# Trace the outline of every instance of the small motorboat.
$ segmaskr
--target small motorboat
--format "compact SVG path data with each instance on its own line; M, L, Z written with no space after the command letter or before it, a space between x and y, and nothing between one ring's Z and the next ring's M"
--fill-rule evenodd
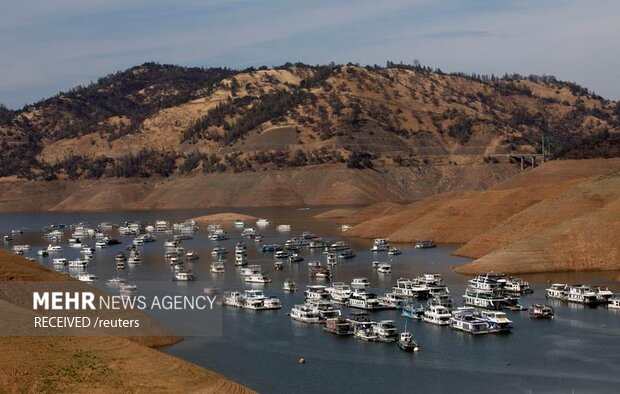
M397 343L398 347L402 350L408 352L415 352L419 351L419 349L418 344L414 341L410 332L406 331L405 331L400 334L400 337Z
M288 257L288 262L291 263L298 263L303 261L305 259L297 254L294 254Z
M402 254L402 251L397 247L390 247L388 250L388 255L398 255Z

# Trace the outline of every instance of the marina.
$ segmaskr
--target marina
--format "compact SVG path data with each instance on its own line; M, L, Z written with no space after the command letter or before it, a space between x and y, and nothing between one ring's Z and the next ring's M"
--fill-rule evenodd
M507 391L548 391L560 387L583 389L593 384L612 387L615 383L611 366L620 361L606 344L617 338L620 315L614 309L612 296L608 307L585 307L581 303L545 297L552 283L591 283L601 286L601 297L608 297L603 287L618 290L601 274L530 275L521 277L535 291L511 294L526 310L520 313L501 308L512 329L509 335L493 334L479 308L463 309L457 317L451 315L451 328L425 323L423 317L428 304L460 306L472 278L453 273L449 267L468 260L449 255L454 247L441 245L431 248L416 249L410 245L396 245L403 253L392 257L390 274L382 274L372 267L378 256L388 256L370 251L372 240L349 239L331 225L301 217L298 210L257 210L256 216L268 218L271 224L260 230L264 243L246 242L247 266L235 266L236 243L248 239L240 234L242 229L226 228L226 240L211 241L207 227L202 228L190 238L163 245L177 233L154 232L155 241L136 245L142 264L128 266L119 273L115 265L132 253L124 248L132 244L136 234L122 235L111 229L103 232L121 240L121 245L96 250L83 275L95 275L99 280L86 283L109 288L108 281L119 276L128 284L142 281L155 280L169 283L161 291L195 292L200 295L206 287L224 290L220 300L235 290L241 298L247 290L258 290L278 300L280 307L262 312L258 296L255 307L222 307L224 333L222 337L189 337L165 351L226 375L238 376L239 381L261 391L286 392L289 380L275 381L265 379L275 367L305 385L299 392L313 392L314 381L291 360L306 358L305 371L318 371L313 354L321 354L321 372L327 368L326 378L331 378L335 390L396 388L404 389L414 382L406 376L414 371L416 387L426 391L441 388L445 391L461 388L473 369L462 363L462 353L472 357L484 379L508 387ZM261 245L283 245L304 231L312 232L337 248L351 248L356 256L329 266L331 279L309 276L313 265L283 262L282 270L275 270L273 253L262 253ZM105 213L37 215L30 223L27 214L16 215L12 227L41 228L50 223L93 222L139 222L145 226L164 216L171 225L200 214L189 212L113 212ZM38 231L29 230L20 235L13 234L15 245L32 245L25 254L50 267L68 272L67 262L85 258L80 249L66 247L52 258L37 255L37 249L46 249L47 244ZM557 359L558 346L573 335L575 323L579 325L579 348L585 347L597 354L603 363L585 363L580 359ZM297 253L307 261L316 262L325 270L328 256L322 249L302 246ZM246 283L241 270L258 264L271 283ZM173 281L169 261L173 258L195 276L195 281ZM554 319L530 318L529 305L547 304L553 308ZM346 306L354 290L359 290L357 296L370 305L379 304L380 308L363 309ZM370 284L360 289L351 289L352 278L366 278ZM538 358L525 357L522 353L524 345L544 354ZM355 374L342 367L344 357L357 361ZM281 222L291 224L290 232L280 233L274 227ZM178 252L179 246L202 257L196 260L187 259L187 252ZM575 380L568 371L578 371L588 374ZM251 366L252 373L242 376L237 369ZM366 320L351 317L355 311L366 313ZM259 354L270 359L269 363L255 363ZM360 373L376 377L372 380L355 378ZM449 379L442 379L445 367L451 370ZM542 376L535 371L548 370L549 366L557 367ZM130 287L125 294L135 294L139 289ZM60 238L59 246L67 245L67 238ZM248 356L247 346L251 346L255 355ZM65 259L65 263L53 264L54 259ZM95 243L85 238L82 246ZM420 319L403 317L407 312ZM326 301L339 306L329 308ZM485 335L466 335L470 332Z

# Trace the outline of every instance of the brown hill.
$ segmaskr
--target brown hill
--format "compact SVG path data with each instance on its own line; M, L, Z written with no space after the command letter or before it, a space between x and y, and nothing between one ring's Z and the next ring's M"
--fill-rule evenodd
M388 237L394 241L412 242L418 239L433 239L439 242L464 244L455 254L479 259L456 270L464 273L480 272L492 270L508 272L527 272L602 269L620 269L620 258L617 247L620 236L618 225L620 186L620 159L577 161L555 161L519 175L482 192L447 193L404 206L395 213L380 217L369 217L349 231L348 235L368 238Z
M13 175L30 178L166 177L176 173L250 172L331 163L346 163L351 169L381 166L423 168L435 165L463 165L488 163L510 159L492 155L514 152L540 152L541 133L545 133L546 153L552 155L608 156L619 154L617 144L620 110L618 106L593 94L573 83L562 82L550 77L522 76L516 75L501 77L442 73L425 67L389 64L385 67L362 67L354 65L309 66L301 64L288 64L281 67L242 70L188 68L148 63L103 78L93 84L64 92L18 111L2 111L0 120L0 176Z
M175 337L43 337L15 337L1 336L0 341L0 392L135 392L139 391L158 392L202 392L209 393L232 392L252 392L246 388L232 382L217 374L148 347L168 345L180 339ZM0 247L0 281L62 281L73 280L8 252ZM32 310L10 302L6 299L0 299L0 321L6 323L31 318Z

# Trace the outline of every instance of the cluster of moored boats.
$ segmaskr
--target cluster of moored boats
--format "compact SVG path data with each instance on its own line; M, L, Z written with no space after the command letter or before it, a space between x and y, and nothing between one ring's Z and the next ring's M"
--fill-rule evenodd
M409 331L399 333L393 320L372 321L368 312L379 310L399 310L404 317L473 334L506 333L512 331L512 322L503 310L516 311L527 310L531 318L554 318L553 307L536 303L526 308L519 304L519 296L533 292L528 283L518 278L496 273L489 273L471 278L462 297L463 306L455 307L451 294L440 274L426 274L411 278L398 278L390 291L379 294L369 290L370 282L366 277L353 277L350 283L338 282L308 285L304 292L304 302L293 306L288 314L294 321L323 325L326 332L338 335L350 335L359 340L379 342L397 342L401 349L409 351L420 349ZM198 253L181 247L182 240L190 239L198 228L194 222L172 223L159 220L144 227L138 222L127 222L120 226L104 223L94 227L83 223L69 227L72 232L67 246L80 249L81 257L70 261L60 256L64 249L60 244L67 228L56 224L47 228L44 237L51 242L47 248L37 251L38 256L54 256L51 263L56 267L65 267L77 271L76 279L92 283L99 278L85 271L97 250L121 242L109 236L110 230L116 229L120 235L134 237L129 246L115 257L116 268L120 271L142 263L141 245L156 241L155 233L170 234L164 242L164 258L170 266L173 281L191 281L196 279L191 269L191 262L199 259ZM328 242L308 232L289 239L282 245L263 243L263 235L255 228L246 226L245 221L237 220L232 225L241 231L241 235L256 242L259 253L273 254L275 270L282 270L285 263L303 263L302 248L323 250L326 262L314 261L308 263L309 278L330 280L333 266L344 260L355 257L355 253L349 244L343 241ZM620 308L620 301L606 287L559 284L553 284L546 292L547 298L590 305L606 305L610 308ZM265 295L263 290L249 289L244 291L229 291L222 296L222 306L255 310L275 310L283 308L278 298ZM234 247L234 263L246 284L270 284L271 279L259 264L249 264L246 242L240 241ZM218 243L212 250L213 261L209 270L215 274L224 273L228 250ZM107 281L108 286L118 288L121 296L130 297L137 295L137 287L120 276ZM403 252L390 244L388 239L379 238L374 240L370 250L374 253L385 253L394 256ZM213 224L207 227L209 239L215 241L228 240L229 235L222 226ZM389 274L393 270L390 262L375 260L371 266L378 274ZM295 292L298 286L290 278L283 282L283 292ZM434 241L418 241L414 247L419 249L436 247ZM22 254L30 250L30 245L12 246L14 252ZM339 305L360 311L343 317ZM255 223L259 230L271 224L267 219L260 219ZM279 225L277 231L290 233L290 225ZM86 239L95 239L94 248L85 243Z
M620 309L620 298L614 296L614 293L604 286L588 286L580 284L571 285L558 283L554 283L550 287L546 289L546 298L591 306L605 305L609 308L616 309Z
M109 246L122 244L119 240L110 236L111 231L116 230L120 236L130 236L134 237L125 252L121 252L116 255L114 261L117 271L123 271L128 266L136 266L142 264L140 248L143 244L157 241L154 233L174 234L172 239L165 242L165 257L170 262L173 272L172 280L193 280L193 274L183 269L180 257L184 256L186 261L197 260L198 254L193 251L186 252L178 245L181 240L193 238L191 234L198 229L194 221L171 224L169 221L157 220L154 224L144 226L137 222L126 222L122 225L117 225L110 223L102 223L98 225L83 223L67 226L59 224L55 224L45 227L43 237L49 243L47 247L36 251L37 256L44 257L52 257L51 263L54 268L61 271L68 267L68 273L78 280L85 282L96 282L99 278L95 275L87 272L87 269L95 257L96 252ZM136 294L136 285L127 283L124 278L116 277L108 281L109 286L119 288L122 297ZM67 232L71 232L66 242L66 247L79 249L80 257L70 260L61 256L64 250L62 244ZM13 245L12 249L15 253L22 254L31 250L30 244ZM3 239L8 242L14 240L11 236ZM12 234L22 234L23 230L19 231ZM93 242L93 247L88 245L88 241Z

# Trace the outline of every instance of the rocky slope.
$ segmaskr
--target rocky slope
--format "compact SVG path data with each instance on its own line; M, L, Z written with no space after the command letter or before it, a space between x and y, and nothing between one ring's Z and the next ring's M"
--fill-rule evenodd
M458 272L467 273L482 272L491 270L509 272L534 272L584 270L620 270L620 257L618 246L620 239L620 159L550 162L532 171L527 171L482 192L448 193L400 207L390 206L386 215L376 214L386 206L364 209L339 220L359 223L347 234L360 237L388 237L394 241L412 242L418 239L433 239L439 242L464 244L455 254L476 258L474 262L458 268Z

